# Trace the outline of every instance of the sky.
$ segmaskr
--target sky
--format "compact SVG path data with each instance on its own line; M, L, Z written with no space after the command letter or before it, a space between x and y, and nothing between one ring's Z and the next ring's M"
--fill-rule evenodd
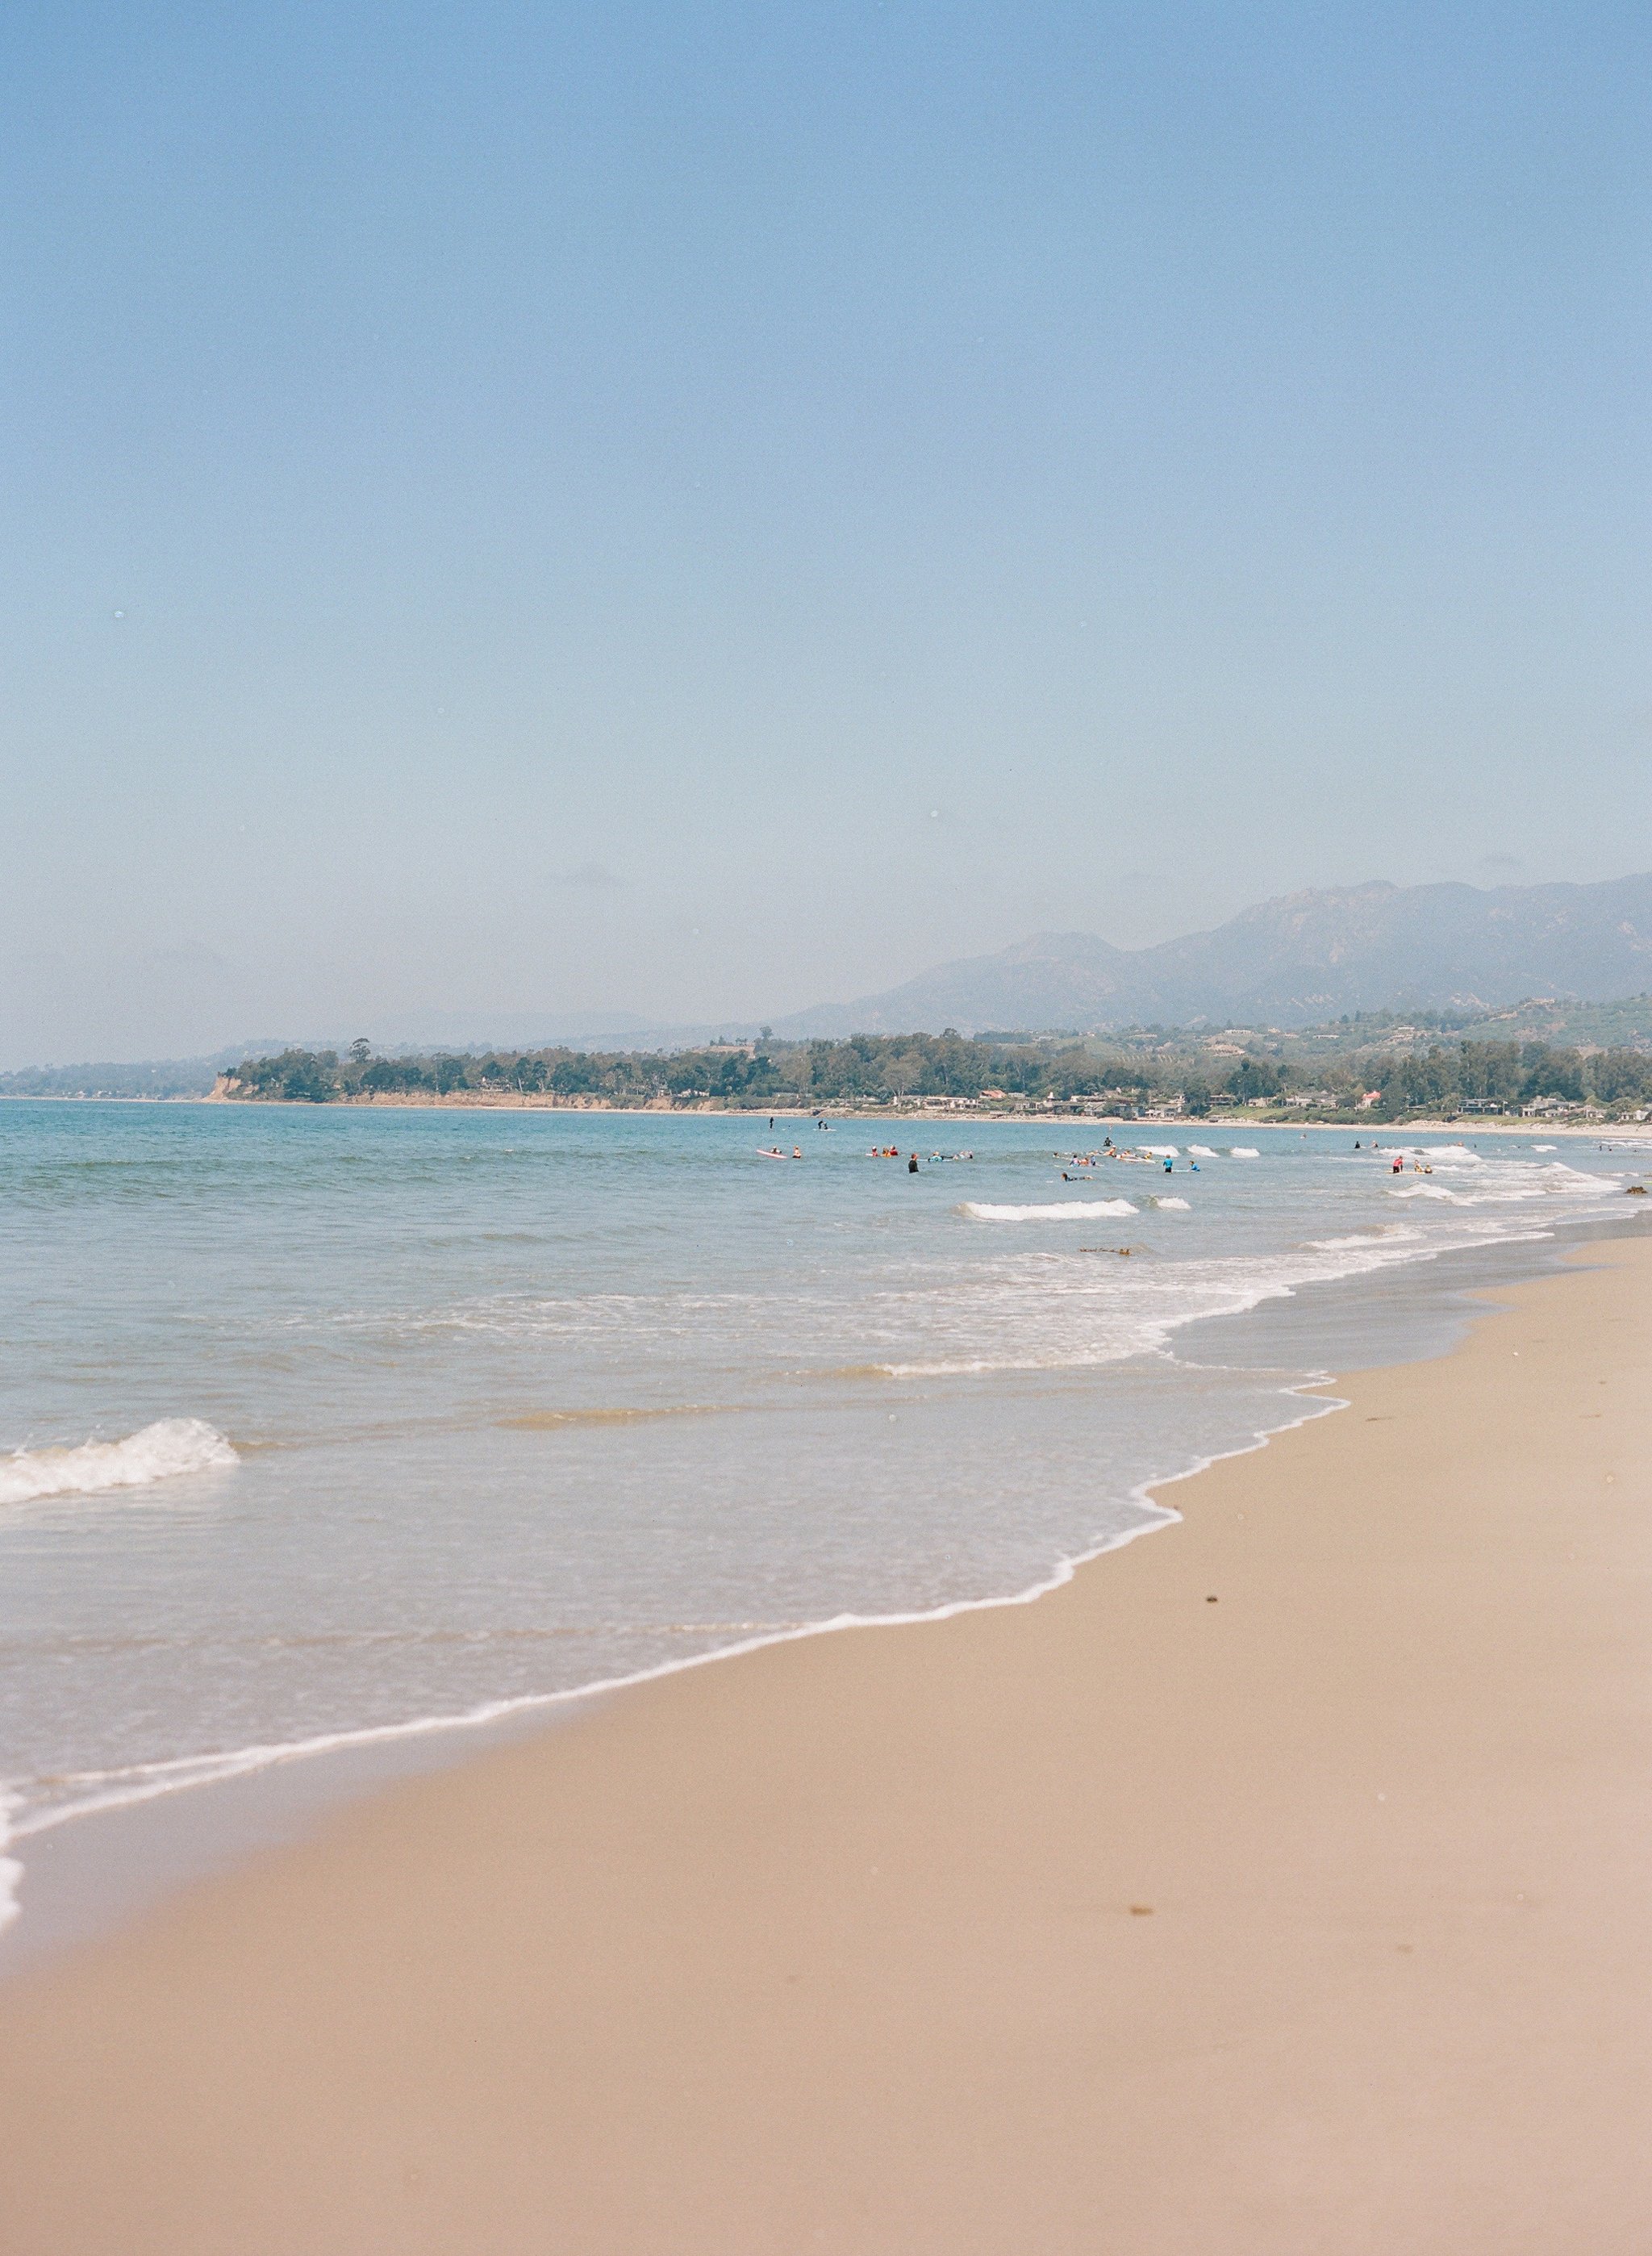
M1142 946L1306 885L1600 878L1652 865L1648 264L1652 262L1652 14L1621 5L1023 4L510 4L13 5L0 18L0 1065L190 1054L255 1037L446 1038L469 1026L753 1019L888 987L934 963L1058 929Z

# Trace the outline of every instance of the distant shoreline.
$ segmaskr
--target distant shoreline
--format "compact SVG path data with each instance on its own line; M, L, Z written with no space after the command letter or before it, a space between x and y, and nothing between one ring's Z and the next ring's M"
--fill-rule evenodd
M550 1111L627 1117L686 1117L805 1123L826 1117L829 1125L925 1123L936 1129L1012 1123L1054 1127L1128 1128L1194 1138L1210 1132L1261 1129L1360 1132L1362 1140L1415 1132L1578 1139L1652 1144L1652 1122L1521 1120L1502 1117L1421 1117L1385 1121L1249 1113L1149 1119L1117 1116L1006 1110L945 1114L889 1108L858 1112L777 1106L758 1110L707 1103L630 1105L534 1095L463 1093L441 1096L405 1094L341 1096L324 1101L212 1094L172 1096L2 1094L0 1103L38 1104L213 1105L312 1112L347 1110Z

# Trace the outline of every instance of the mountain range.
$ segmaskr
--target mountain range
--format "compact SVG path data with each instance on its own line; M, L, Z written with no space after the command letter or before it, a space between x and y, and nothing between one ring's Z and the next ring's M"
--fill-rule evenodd
M1135 1024L1304 1026L1365 1009L1466 1011L1496 1008L1536 995L1613 1000L1652 988L1652 873L1594 883L1482 888L1448 883L1405 887L1380 880L1346 888L1309 890L1267 901L1212 929L1133 951L1085 933L1041 934L991 955L947 962L886 992L804 1011L773 1024L777 1035L833 1037L857 1032L1103 1031Z
M1306 891L1266 901L1212 929L1133 951L1084 933L1037 934L993 955L946 963L882 993L801 1011L767 1025L728 1019L695 1026L653 1024L636 1017L543 1012L422 1014L369 1029L381 1050L568 1046L644 1051L684 1047L721 1037L837 1038L854 1033L1110 1032L1133 1026L1311 1026L1359 1011L1441 1012L1463 1021L1537 998L1606 1005L1652 991L1652 873L1602 882L1478 888L1457 883L1402 887L1386 882ZM202 1093L226 1063L288 1046L266 1039L186 1059L41 1068L0 1075L0 1095L160 1095ZM335 1033L299 1046L344 1047L348 1036ZM1576 1033L1571 1039L1623 1040L1625 1036Z

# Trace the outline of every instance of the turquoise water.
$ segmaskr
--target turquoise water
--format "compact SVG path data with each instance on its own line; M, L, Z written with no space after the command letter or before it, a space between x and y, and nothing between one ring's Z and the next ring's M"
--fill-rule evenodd
M1436 1255L1532 1241L1620 1214L1634 1158L1582 1144L1430 1136L1431 1174L1353 1147L1353 1132L1113 1131L1177 1146L1172 1165L1110 1162L1071 1184L1054 1150L1100 1146L1102 1129L1031 1124L779 1125L788 1162L762 1159L763 1120L522 1112L12 1103L0 1107L0 1749L17 1839L88 1806L230 1771L264 1750L567 1690L841 1614L905 1612L1015 1592L1152 1519L1140 1487L1304 1414L1291 1390L1321 1368L1313 1327L1283 1332L1261 1314L1290 1297L1411 1280L1420 1323ZM918 1138L921 1172L868 1155L875 1141Z

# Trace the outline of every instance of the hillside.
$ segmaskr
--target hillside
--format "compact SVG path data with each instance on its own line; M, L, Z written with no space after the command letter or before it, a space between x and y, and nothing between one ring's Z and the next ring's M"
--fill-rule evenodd
M1380 1016L1304 1033L1101 1037L976 1040L953 1034L858 1035L842 1041L728 1043L701 1050L594 1053L559 1049L475 1055L375 1057L362 1041L348 1054L297 1050L240 1061L212 1092L222 1102L613 1107L769 1111L936 1108L946 1113L1062 1108L1118 1119L1163 1115L1205 1117L1241 1106L1247 1117L1390 1121L1422 1116L1526 1114L1551 1120L1642 1122L1652 1107L1652 1054L1624 1048L1585 1052L1539 1040L1473 1040Z
M1301 892L1258 905L1214 929L1133 951L1085 934L1040 934L992 955L946 963L889 991L806 1011L776 1023L776 1033L798 1038L867 1032L1062 1028L1085 1032L1145 1024L1261 1023L1293 1027L1373 1009L1486 1013L1539 996L1608 1001L1644 992L1652 983L1652 874L1592 884L1478 888L1459 884L1403 887L1384 882Z
M131 1061L101 1061L27 1068L0 1074L0 1097L88 1097L162 1099L205 1096L217 1076L243 1052L238 1047L197 1058Z

